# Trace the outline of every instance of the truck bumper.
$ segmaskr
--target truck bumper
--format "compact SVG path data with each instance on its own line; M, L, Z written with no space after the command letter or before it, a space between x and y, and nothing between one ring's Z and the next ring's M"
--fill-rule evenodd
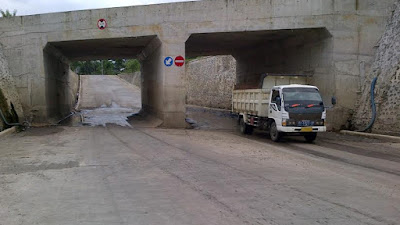
M277 127L279 132L292 133L301 133L318 132L326 132L326 126L322 126L306 127L289 127L279 126Z

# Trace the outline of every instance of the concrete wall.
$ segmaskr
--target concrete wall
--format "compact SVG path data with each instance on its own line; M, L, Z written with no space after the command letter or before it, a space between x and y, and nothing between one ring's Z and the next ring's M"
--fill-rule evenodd
M79 87L79 77L77 74L70 70L69 63L66 59L58 50L51 46L47 46L44 51L44 61L45 73L46 89L47 113L47 117L52 123L56 123L59 119L69 115L77 101L77 95ZM35 121L40 122L40 119Z
M141 73L139 72L134 72L136 73L128 74L120 74L117 76L124 80L131 84L132 84L138 87L141 87Z
M157 96L161 96L164 90L162 73L163 75L163 66L156 62L162 60L162 48L160 40L157 39L156 42L160 42L158 46L141 62L141 73L143 81L141 86L142 96L142 109L154 113L157 117L162 117L162 113L163 99Z
M96 39L109 40L117 38L127 38L149 36L157 36L161 43L159 52L152 54L139 54L148 64L146 69L150 74L143 74L144 83L148 86L143 89L150 97L143 96L145 104L160 116L167 124L184 125L185 111L185 101L184 68L163 68L163 57L190 54L193 49L185 49L185 42L191 34L212 34L223 32L278 31L269 41L278 43L274 36L279 39L279 33L283 30L314 29L325 28L330 35L328 46L333 48L327 54L332 58L329 66L312 65L308 67L321 74L318 82L323 89L332 92L329 85L334 86L333 93L338 99L338 108L347 112L355 109L354 100L359 97L361 85L361 71L369 71L375 50L374 48L384 29L383 25L389 14L389 8L396 0L325 0L244 0L240 1L228 0L205 0L201 1L156 5L79 11L19 17L8 19L0 18L0 42L4 47L4 53L15 81L25 116L37 122L45 122L48 118L48 112L55 115L46 95L46 84L53 82L46 80L52 76L46 76L43 50L48 43L61 43L71 41L83 41ZM242 52L258 51L263 43L254 42L245 49L239 48L240 39L223 52L232 55L238 60L238 66L243 65L250 60L241 55ZM93 45L93 49L86 49L86 56L80 51L79 56L83 58L92 58L98 45ZM96 25L99 18L105 18L108 22L108 27L104 30L99 30ZM118 48L110 45L113 54L120 54ZM309 50L304 46L303 51L298 50L299 55ZM209 45L205 43L197 49L205 49ZM322 54L310 53L311 58ZM287 52L291 52L297 47L290 47ZM150 69L150 62L157 69ZM334 82L324 78L333 77ZM271 59L273 55L264 54ZM304 60L299 64L306 65ZM155 97L161 100L150 100ZM72 56L79 52L71 52ZM225 39L229 42L229 35ZM146 83L145 79L152 79ZM260 63L266 62L260 59Z
M232 89L236 80L236 60L231 56L220 56L216 57L209 57L201 58L188 62L186 66L186 83L187 97L186 104L215 108L231 109L232 93Z
M366 127L369 123L372 116L372 112L370 102L370 88L371 82L374 77L378 77L376 88L377 117L376 121L371 131L381 133L393 133L399 135L400 133L400 34L400 1L398 1L395 6L391 18L387 21L386 29L379 43L379 46L376 52L374 62L371 70L362 79L362 96L357 105L357 109L353 119L353 124L356 129L361 129Z
M257 49L250 49L235 55L238 62L237 77L238 83L255 82L259 82L260 75L265 73L280 74L303 74L312 76L312 84L319 87L324 100L329 105L330 100L335 92L335 80L333 75L332 55L333 45L331 36L326 29L313 29L311 30L301 31L296 35L282 40L270 41L261 46Z

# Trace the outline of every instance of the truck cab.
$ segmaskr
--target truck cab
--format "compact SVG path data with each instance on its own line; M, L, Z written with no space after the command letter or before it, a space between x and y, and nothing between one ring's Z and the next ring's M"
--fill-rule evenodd
M308 85L295 85L287 85L275 86L271 89L268 113L270 133L271 138L273 141L277 141L285 134L292 134L303 135L308 142L311 142L315 140L318 132L325 132L326 130L325 122L326 116L326 111L321 96L317 87Z

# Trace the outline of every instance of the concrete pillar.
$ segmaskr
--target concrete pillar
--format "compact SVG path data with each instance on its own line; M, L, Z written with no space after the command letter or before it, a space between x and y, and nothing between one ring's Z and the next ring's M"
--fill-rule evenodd
M141 54L142 68L142 74L143 78L142 85L142 107L144 112L153 114L164 121L163 122L162 127L177 128L185 128L186 124L185 120L186 116L185 102L186 94L184 83L185 71L185 67L178 67L174 65L168 67L164 65L164 59L168 56L174 58L179 55L185 57L185 43L186 39L172 38L165 38L163 39L155 38L146 48Z

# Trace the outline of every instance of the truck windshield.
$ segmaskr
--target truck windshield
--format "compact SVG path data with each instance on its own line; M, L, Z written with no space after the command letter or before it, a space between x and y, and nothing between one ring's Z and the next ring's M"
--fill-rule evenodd
M283 96L285 103L292 104L290 103L309 104L318 104L322 103L322 99L320 95L318 90L314 88L284 88L283 91Z

